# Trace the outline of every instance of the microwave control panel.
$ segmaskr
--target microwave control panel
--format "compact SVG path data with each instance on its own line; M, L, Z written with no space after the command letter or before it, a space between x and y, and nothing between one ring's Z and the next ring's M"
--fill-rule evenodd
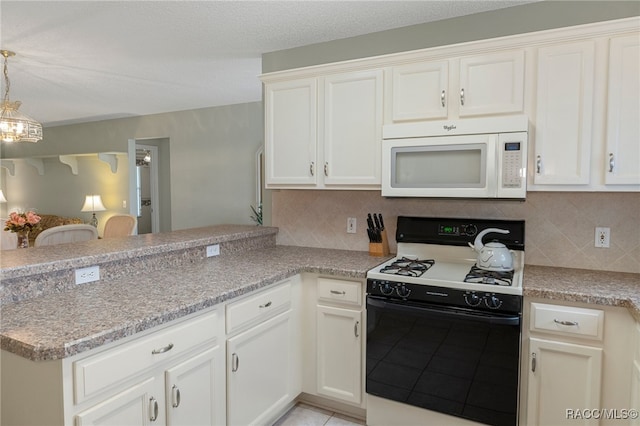
M521 173L522 167L522 151L521 142L506 142L503 144L502 161L502 187L507 188L522 188L522 177Z

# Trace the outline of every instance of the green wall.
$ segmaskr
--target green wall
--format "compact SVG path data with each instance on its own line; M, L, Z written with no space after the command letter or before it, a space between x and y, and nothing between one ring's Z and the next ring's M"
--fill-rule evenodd
M266 73L302 67L427 48L556 28L616 19L640 15L640 1L543 1L434 22L421 24L343 39L267 53L262 55L262 71Z

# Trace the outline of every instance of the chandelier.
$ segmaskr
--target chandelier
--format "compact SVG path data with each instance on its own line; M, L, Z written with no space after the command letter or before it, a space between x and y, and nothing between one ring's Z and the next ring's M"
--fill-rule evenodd
M0 139L4 142L37 142L42 139L42 125L30 117L17 111L22 103L20 101L10 102L9 97L10 82L8 75L7 58L15 55L15 53L7 50L0 50L0 54L4 57L4 69L3 67L4 76L5 90L0 112Z

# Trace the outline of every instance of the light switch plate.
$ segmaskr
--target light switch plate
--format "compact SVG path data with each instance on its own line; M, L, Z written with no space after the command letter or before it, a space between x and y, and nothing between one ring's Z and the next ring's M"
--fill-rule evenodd
M92 266L75 270L75 284L82 284L100 280L99 266Z

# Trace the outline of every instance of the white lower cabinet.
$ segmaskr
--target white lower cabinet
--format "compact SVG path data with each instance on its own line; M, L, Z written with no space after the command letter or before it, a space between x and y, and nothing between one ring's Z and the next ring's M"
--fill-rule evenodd
M290 358L293 354L290 338L291 312L288 311L228 340L227 345L228 405L227 419L229 425L258 425L267 424L272 421L279 411L298 395L292 393L290 366L294 364Z
M568 410L585 409L600 409L600 396L603 349L595 347L554 341L530 338L530 360L528 414L527 425L534 425L591 424L598 424L597 419L593 418L579 421L569 416Z
M318 341L317 354L317 390L319 394L337 398L348 402L360 404L362 395L362 353L361 349L362 343L362 312L357 310L317 305L317 337Z
M227 364L227 424L235 426L248 425L265 425L273 423L292 403L300 392L300 361L298 313L297 295L300 291L299 276L286 280L267 289L250 295L226 306L227 332L226 360Z
M353 281L324 277L320 277L316 280L317 285L314 300L316 316L315 361L316 382L315 391L316 395L327 397L356 406L361 406L362 402L364 372L363 350L365 338L363 334L363 284L359 281Z

